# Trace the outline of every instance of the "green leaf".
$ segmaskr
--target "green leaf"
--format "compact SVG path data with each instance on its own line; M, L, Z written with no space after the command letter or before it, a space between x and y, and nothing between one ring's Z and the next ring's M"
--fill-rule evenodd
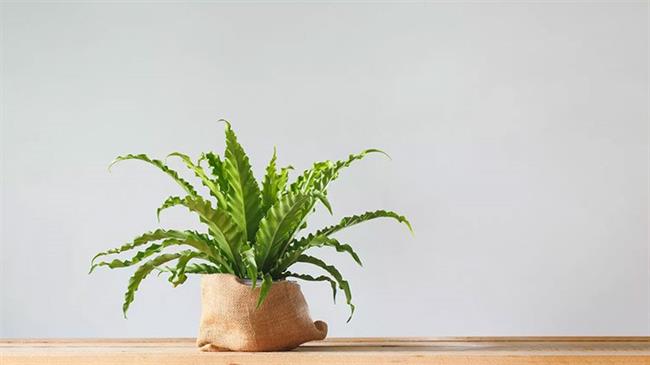
M310 248L327 246L336 248L337 252L346 252L354 259L356 263L362 266L362 263L359 257L350 245L346 244L342 244L337 240L333 238L321 235L317 236L311 234L300 240L293 240L286 253L280 260L279 258L277 265L271 270L272 274L282 276L285 271L295 263L302 254Z
M299 226L304 217L309 212L304 210L310 203L310 196L299 193L288 193L275 203L268 211L266 215L261 222L256 237L256 257L258 270L267 271L268 264L273 264L277 257L282 255L293 235Z
M185 273L188 274L206 274L220 273L224 272L218 267L213 265L202 263L195 263L188 265L185 269Z
M294 192L299 191L304 192L310 190L315 178L321 174L324 170L333 168L334 166L333 162L327 160L314 163L312 167L303 171L290 186L288 190Z
M294 191L298 190L303 191L313 190L325 192L330 182L338 178L340 171L345 168L348 167L355 161L363 159L367 155L373 153L380 153L389 156L384 152L377 149L368 149L356 154L350 154L347 160L342 160L334 162L328 161L315 162L312 168L304 171L291 186L291 190Z
M158 215L163 210L175 206L182 206L199 215L200 221L208 226L208 230L215 240L219 249L223 251L232 262L233 260L236 265L239 261L239 245L241 244L243 232L239 228L234 222L227 211L217 208L213 208L210 202L198 197L187 196L183 198L177 197L169 197L157 211Z
M338 224L324 228L297 240L293 240L288 248L278 261L272 271L276 275L280 275L292 265L304 251L311 247L326 246L331 246L337 249L338 252L344 251L349 253L357 263L361 265L361 261L350 245L343 245L329 236L344 229L366 221L378 218L391 218L405 224L412 231L411 226L406 218L392 211L378 210L377 211L367 212L360 215L356 215L342 218Z
M316 236L320 235L327 236L340 231L344 229L363 222L379 218L390 218L406 225L411 232L413 232L410 222L403 216L391 211L383 210L377 210L375 211L371 211L358 215L350 216L342 218L338 224L318 230L314 235Z
M310 256L306 255L302 255L298 258L297 262L308 263L319 267L326 271L336 280L338 284L340 289L343 290L346 296L346 301L351 310L350 315L347 321L348 322L350 321L355 310L355 306L351 302L352 297L348 281L344 280L340 272L332 265L328 265L320 259Z
M216 248L214 243L209 237L193 231L182 231L157 229L151 232L147 232L142 235L137 237L131 242L120 247L101 252L91 259L91 273L97 258L108 255L120 253L152 242L164 239L174 239L179 241L194 248L200 252L208 255L211 259L229 269L229 272L234 273L227 260L224 259L224 255ZM116 261L115 265L119 265ZM100 265L103 266L110 266L108 265Z
M246 244L242 246L242 250L243 248L242 255L243 261L247 271L249 279L252 281L252 286L253 290L256 286L258 277L258 270L255 258L255 249Z
M267 166L262 185L262 212L266 213L271 206L277 202L280 194L286 186L288 179L288 172L294 168L291 166L283 167L278 171L276 164L277 156L275 147L272 158Z
M152 242L164 239L177 239L184 240L187 236L186 232L182 232L173 230L156 229L158 230L147 232L137 237L131 242L116 248L101 252L94 256L91 261L92 265L96 259L103 256L120 253Z
M272 285L272 279L270 275L266 274L264 277L260 290L260 296L259 296L256 308L259 308L264 301L268 294Z
M288 181L289 175L289 171L295 169L291 166L281 167L277 180L276 178L276 189L279 195L281 193L285 190Z
M321 191L325 191L330 183L339 177L340 171L348 167L355 161L363 159L366 156L371 153L379 153L388 156L385 152L377 149L369 149L357 154L350 154L347 160L343 160L335 162L332 167L326 168L322 170L320 176L313 180L312 188Z
M349 155L347 160L342 160L334 162L330 161L315 162L311 169L305 170L288 189L294 192L298 191L305 192L311 192L319 199L332 215L332 209L327 197L327 188L330 183L338 177L341 170L349 166L355 161L362 159L367 155L371 153L380 153L389 156L384 152L377 149L369 149L357 154L353 154ZM313 209L314 202L313 202L309 209Z
M277 158L276 149L274 148L273 156L267 166L265 175L263 180L262 187L262 211L266 212L277 200L278 191L277 190L277 180L279 176L277 169L276 162Z
M166 247L174 245L180 245L184 244L184 240L172 239L168 239L160 243L156 243L152 244L142 251L137 252L132 258L125 260L115 259L111 261L104 261L92 264L89 273L91 273L98 267L107 266L111 269L127 267L134 265L140 262L146 258L158 253Z
M158 168L164 172L168 175L182 187L189 195L194 196L198 196L198 194L192 185L188 182L180 177L177 172L165 165L162 161L150 158L144 154L127 154L129 155L119 156L109 165L109 172L113 165L121 161L128 160L139 160L144 161Z
M330 214L333 214L332 208L325 194L318 191L313 191L312 193L327 209Z
M353 249L349 244L342 244L337 240L330 237L318 236L318 238L311 241L310 243L306 245L305 250L314 247L318 247L327 246L335 248L337 252L344 252L349 254L358 265L363 266L363 265L359 257Z
M210 167L213 178L217 181L220 189L224 196L228 194L229 186L226 174L225 169L224 163L219 156L211 152L203 153L199 161L199 165L202 160L207 160ZM226 205L223 205L224 208Z
M156 211L156 216L159 223L160 221L160 213L165 210L169 208L181 205L183 205L183 198L182 198L178 196L169 196L163 203Z
M206 274L221 273L224 271L214 264L202 263L191 263L186 265L184 271L185 274ZM176 277L178 268L174 268L166 266L162 268L155 268L159 272L158 275L167 272L171 274L168 280L170 281L172 280L171 276Z
M283 276L288 277L292 277L297 278L308 281L326 281L330 283L331 288L333 295L333 301L336 302L337 286L336 281L329 277L325 275L315 277L307 274L300 274L288 272Z
M252 172L249 160L242 147L238 142L235 134L228 123L226 129L226 141L225 164L226 177L229 185L229 192L226 198L228 204L228 208L234 220L246 234L245 239L252 242L257 231L260 220L263 214L261 210L261 192Z
M191 251L186 251L182 252L170 254L165 254L158 256L142 265L138 268L130 279L127 290L124 297L123 310L124 316L126 319L126 314L131 303L133 302L135 293L143 279L147 277L156 267L165 263L176 259Z
M186 239L186 243L192 245L201 252L206 254L212 262L219 264L226 272L237 275L238 274L233 267L233 261L228 258L227 254L220 249L218 243L210 239L210 236L196 232L188 231L188 236Z
M186 273L186 269L189 261L193 259L201 256L201 254L197 252L188 252L182 256L178 259L176 267L172 274L168 280L175 287L184 283L187 278Z
M168 157L177 157L181 159L189 169L193 171L195 175L199 178L204 186L207 187L211 195L217 199L218 207L225 208L227 204L224 194L222 192L218 182L212 180L208 177L203 169L200 165L195 165L192 161L189 156L178 152L174 152L170 154L169 153Z
M324 244L327 239L327 237L323 235L319 235L309 234L309 235L299 240L293 239L282 256L278 260L272 271L273 275L282 275L290 266L294 264L301 255L309 248Z
M345 252L349 254L359 266L363 266L363 265L359 257L349 244L342 244L337 240L332 238L328 238L325 244L325 246L329 246L334 247L337 251L338 252Z

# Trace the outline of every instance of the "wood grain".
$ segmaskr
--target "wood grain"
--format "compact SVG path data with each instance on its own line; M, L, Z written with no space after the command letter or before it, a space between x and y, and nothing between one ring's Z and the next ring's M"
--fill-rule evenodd
M336 338L308 343L291 352L259 353L202 353L197 350L193 339L185 338L171 339L5 339L0 342L0 365L40 364L65 365L95 364L100 365L126 364L143 365L178 365L257 364L280 365L303 364L426 364L449 365L589 364L597 365L610 364L650 365L650 337L450 337L444 338Z

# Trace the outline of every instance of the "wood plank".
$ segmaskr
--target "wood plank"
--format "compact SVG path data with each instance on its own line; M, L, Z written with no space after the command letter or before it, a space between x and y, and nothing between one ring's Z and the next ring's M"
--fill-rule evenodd
M102 365L127 364L143 365L226 364L267 364L271 365L312 364L378 364L385 363L408 364L436 364L443 365L586 364L602 365L609 364L650 365L650 337L449 337L445 338L336 338L308 343L291 352L259 353L241 353L235 352L213 353L201 353L195 346L193 338L146 339L7 339L0 341L0 365L40 364L65 365L97 364Z

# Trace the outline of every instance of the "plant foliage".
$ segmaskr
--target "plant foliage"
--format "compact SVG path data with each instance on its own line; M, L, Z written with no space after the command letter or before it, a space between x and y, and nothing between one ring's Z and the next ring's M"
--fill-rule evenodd
M99 267L120 268L140 265L130 279L122 308L125 315L142 280L154 271L168 274L170 283L175 286L182 284L189 274L229 273L253 281L253 287L261 286L258 306L263 302L273 282L290 277L310 281L323 281L331 284L334 300L338 289L343 291L351 310L350 319L354 311L349 283L343 277L339 270L317 258L305 253L312 248L331 247L339 252L347 254L361 266L360 258L350 245L338 241L333 235L348 227L377 218L389 218L404 224L411 230L411 225L405 217L390 211L378 210L342 218L339 223L300 237L298 233L306 227L306 220L320 202L331 214L331 206L327 197L327 187L344 168L372 153L384 153L380 150L369 149L340 161L324 161L315 163L289 184L289 173L292 167L278 167L275 149L260 186L255 178L248 158L229 123L225 121L226 150L222 157L212 152L205 153L195 162L188 156L175 151L167 157L179 158L209 192L210 198L202 197L196 188L165 163L142 154L119 156L111 165L124 160L139 160L154 166L171 177L182 189L186 195L168 197L157 210L158 219L165 209L180 206L194 213L205 226L205 232L158 229L141 235L120 247L101 252L92 259L90 272ZM288 271L296 262L316 266L324 272L319 277ZM120 254L125 252L135 252L130 258L101 261L105 256ZM183 247L181 251L163 252L172 246Z

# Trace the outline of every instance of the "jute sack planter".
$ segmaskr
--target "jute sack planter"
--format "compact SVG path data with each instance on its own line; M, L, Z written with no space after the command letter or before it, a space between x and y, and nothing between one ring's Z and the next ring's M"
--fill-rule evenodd
M203 351L271 351L290 350L308 341L325 339L327 332L327 323L320 321L312 322L307 304L297 283L289 281L274 282L265 300L258 309L256 306L260 291L259 287L253 289L234 275L226 274L202 275L201 289L202 311L197 345Z

